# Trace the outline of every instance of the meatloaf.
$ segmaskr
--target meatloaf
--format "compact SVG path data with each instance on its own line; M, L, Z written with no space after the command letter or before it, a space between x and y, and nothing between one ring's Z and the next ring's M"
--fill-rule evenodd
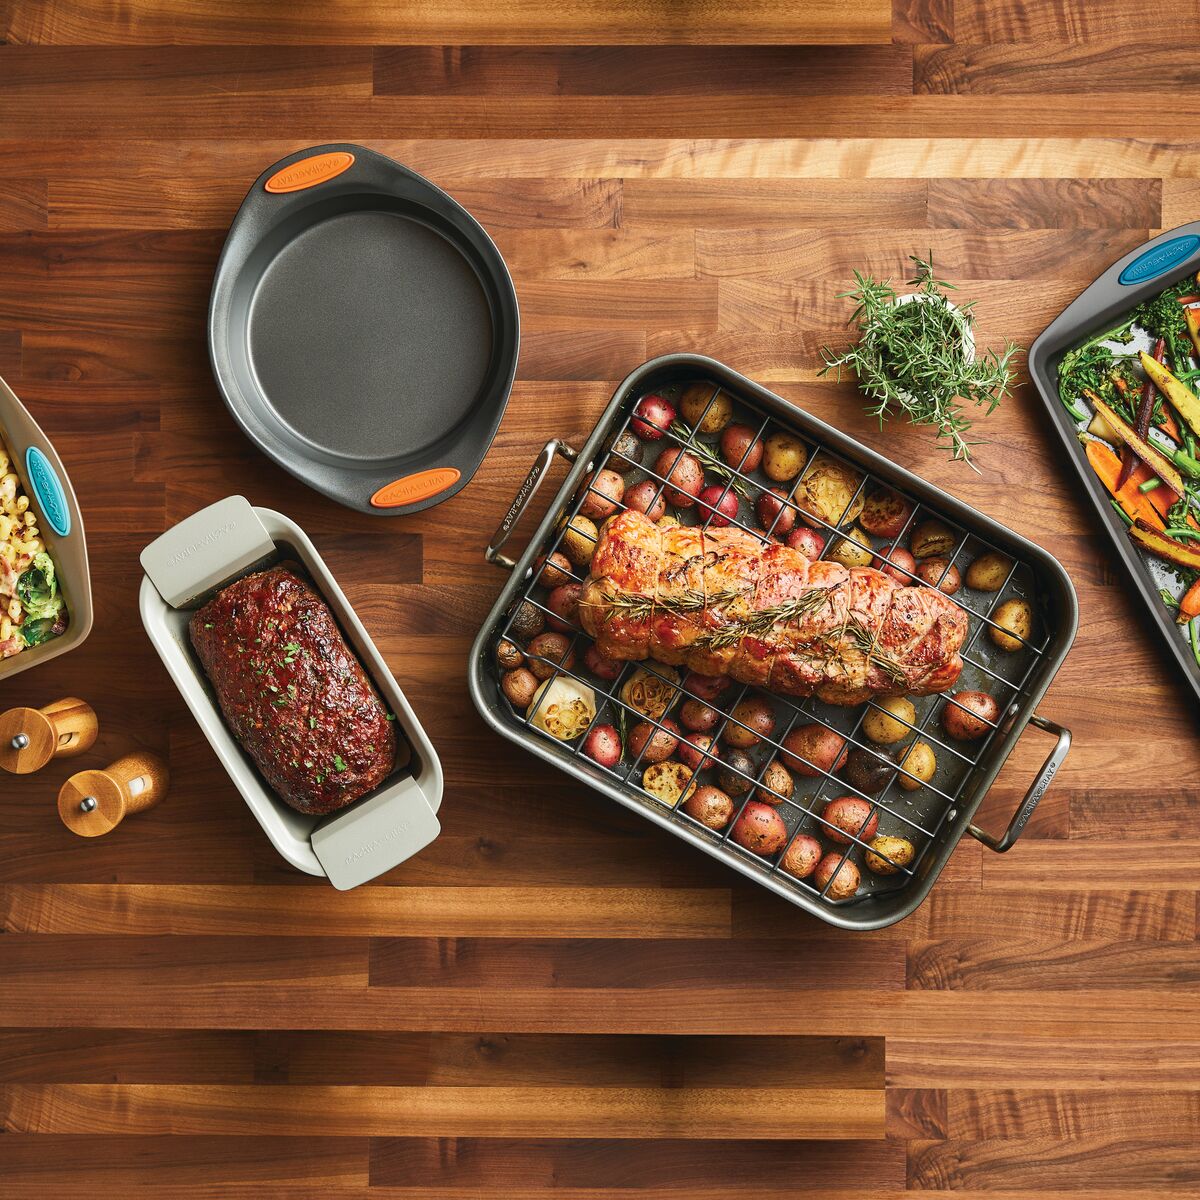
M229 585L193 615L190 624L191 642L214 688L223 717L270 786L291 807L305 814L324 814L340 809L378 786L394 770L397 748L394 721L342 634L328 606L294 564L286 563L246 576Z
M658 525L634 510L611 517L602 529L580 600L580 620L602 655L623 660L655 659L790 695L816 696L832 704L858 704L874 696L930 693L951 687L962 670L961 650L969 623L960 605L930 586L903 586L880 571L809 559L784 545L766 544L741 529Z

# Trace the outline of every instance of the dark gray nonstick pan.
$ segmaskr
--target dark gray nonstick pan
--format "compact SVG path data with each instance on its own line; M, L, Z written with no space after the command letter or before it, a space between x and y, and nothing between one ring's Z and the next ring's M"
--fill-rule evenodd
M209 345L214 374L229 409L247 435L265 454L317 491L363 512L393 516L422 509L449 498L471 479L493 439L510 395L519 346L519 315L512 280L501 255L483 228L463 207L423 177L378 153L351 144L317 146L285 157L266 170L251 188L235 217L217 266L209 310Z

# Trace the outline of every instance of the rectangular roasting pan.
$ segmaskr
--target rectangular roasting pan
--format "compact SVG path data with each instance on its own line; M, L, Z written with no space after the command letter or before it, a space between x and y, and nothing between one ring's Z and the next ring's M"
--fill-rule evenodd
M440 830L436 814L442 799L443 779L441 764L428 737L388 667L313 543L296 523L274 510L251 506L243 496L230 496L198 511L171 528L143 550L139 603L143 626L190 711L258 823L281 856L299 871L327 878L338 891L353 888L389 870L432 842ZM292 810L268 785L225 722L207 677L191 646L188 625L193 611L236 578L282 561L300 562L314 587L329 606L340 629L397 722L397 769L377 788L345 808L323 817Z
M1129 310L1200 267L1200 221L1194 221L1154 237L1116 261L1078 296L1038 337L1028 355L1028 371L1066 452L1065 456L1081 480L1084 492L1113 545L1150 618L1195 694L1200 699L1200 669L1184 633L1159 597L1159 583L1111 506L1109 495L1084 456L1077 434L1078 426L1058 398L1058 367L1066 353L1091 336L1117 325Z
M997 852L1013 845L1062 763L1070 745L1070 732L1034 713L1077 633L1078 609L1074 589L1063 567L1049 553L715 360L690 353L655 358L633 371L621 384L583 447L576 451L554 438L546 444L502 521L485 556L512 571L473 644L469 666L469 688L480 714L499 734L657 824L825 922L844 929L877 929L908 916L923 901L962 835L967 831ZM562 743L532 727L501 693L494 648L508 630L511 612L525 597L538 598L532 579L534 560L554 550L563 525L578 509L584 475L602 465L640 397L700 379L731 396L740 414L798 434L810 447L839 457L864 473L863 489L877 481L901 493L918 505L910 521L935 517L957 528L956 559L963 565L983 549L999 550L1014 562L1003 589L993 597L963 589L956 598L972 613L964 657L971 661L956 687L990 690L1000 703L1000 720L981 742L952 744L934 717L946 702L941 695L914 699L918 720L909 728L937 747L938 769L929 787L902 794L893 781L877 798L881 832L909 836L918 849L912 866L891 876L875 876L862 868L862 889L850 899L834 900L816 887L779 871L777 859L758 858L728 840L728 830L714 834L680 812L656 802L640 785L640 765L629 768L629 757L613 772L580 754L583 738ZM1057 741L1004 832L996 837L971 823L977 807L1029 723L1056 735ZM1036 614L1030 642L1012 656L974 646L996 602L1014 594L1030 599ZM794 800L780 807L790 834L823 832L813 813L826 799L856 793L840 776L798 780ZM559 454L573 464L526 547L515 561L499 552ZM773 739L784 737L783 720L818 721L848 735L853 745L870 746L857 729L864 707L844 709L816 701L774 697L786 711ZM568 672L597 691L598 722L613 722L621 683L632 669L650 664L632 663L611 683L600 683L579 664ZM668 436L643 455L648 476L657 449L686 443ZM861 869L865 847L860 842L845 851ZM727 708L748 690L735 683ZM816 796L801 796L804 787L815 788ZM769 755L759 755L759 773Z

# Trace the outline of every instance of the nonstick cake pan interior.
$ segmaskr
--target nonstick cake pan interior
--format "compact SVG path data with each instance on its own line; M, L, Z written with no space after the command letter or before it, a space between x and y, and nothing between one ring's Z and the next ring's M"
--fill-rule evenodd
M266 455L315 489L352 508L382 516L407 513L446 500L469 481L490 445L506 406L516 367L520 325L515 292L504 260L482 227L454 200L424 178L384 156L358 146L338 145L307 149L273 164L253 185L234 220L215 275L209 317L209 343L213 369L226 403L243 430Z

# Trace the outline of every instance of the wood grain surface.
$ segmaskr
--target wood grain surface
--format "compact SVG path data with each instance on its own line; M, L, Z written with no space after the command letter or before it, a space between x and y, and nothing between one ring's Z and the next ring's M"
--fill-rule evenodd
M78 695L97 708L102 734L90 751L26 777L0 776L0 1191L5 1197L410 1198L891 1198L924 1190L998 1199L1200 1197L1197 721L1186 690L1151 637L1026 385L987 422L979 476L941 459L922 430L873 427L852 387L816 378L819 346L842 338L852 269L899 276L907 254L932 249L940 272L978 300L979 339L1030 341L1102 268L1158 230L1200 216L1200 155L1186 98L1198 79L1195 0L1104 0L756 0L735 6L655 0L455 1L0 0L0 372L26 401L65 459L86 515L97 607L95 632L80 650L0 686L0 710ZM1054 551L1075 579L1083 614L1078 641L1041 709L1075 731L1075 747L1014 853L998 858L967 840L916 915L881 933L837 934L490 734L474 715L465 683L467 648L503 582L481 551L548 432L581 442L619 379L647 357L676 349L711 353ZM523 338L518 382L494 447L471 485L443 507L392 523L337 509L252 451L219 400L207 363L204 313L226 226L255 175L282 154L329 139L364 142L425 173L475 212L507 256L521 301ZM447 769L442 838L375 884L342 894L285 866L258 830L161 667L137 619L138 551L167 525L232 491L286 512L311 532L434 739ZM166 756L173 780L167 800L95 841L71 836L53 804L65 776L141 747ZM1030 731L990 792L980 819L998 828L1018 803L1049 745Z

